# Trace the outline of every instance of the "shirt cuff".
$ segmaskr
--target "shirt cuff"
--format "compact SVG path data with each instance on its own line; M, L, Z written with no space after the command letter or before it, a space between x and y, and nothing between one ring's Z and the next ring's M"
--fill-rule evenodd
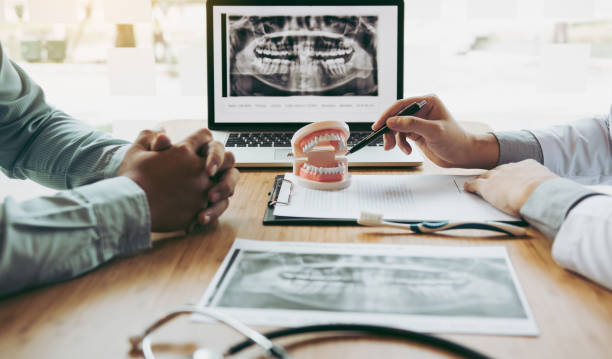
M521 208L520 213L522 217L548 237L553 239L559 230L568 213L577 203L586 198L591 196L600 194L569 180L561 178L555 178L544 182L535 189Z
M131 254L151 247L151 225L150 210L145 192L131 179L121 176L98 182L94 184L80 187L73 190L73 192L92 204L97 223L96 229L101 240L101 260L106 261L118 255Z
M543 156L541 147L537 139L531 132L523 130L524 131L510 131L494 132L492 133L497 139L499 143L499 154L498 165L509 163L518 162L527 159L533 159L543 164Z
M124 158L126 153L131 145L129 143L124 145L117 146L117 147L111 157L110 161L106 164L104 172L104 178L111 178L116 176L119 169Z

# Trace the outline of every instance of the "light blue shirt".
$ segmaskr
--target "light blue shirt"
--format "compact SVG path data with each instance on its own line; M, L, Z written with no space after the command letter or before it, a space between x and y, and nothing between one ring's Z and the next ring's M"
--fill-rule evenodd
M543 129L527 131L495 133L500 145L500 164L518 161L529 158L534 159L564 178L551 179L538 186L529 197L520 210L520 214L531 224L553 240L552 255L556 262L566 268L581 274L612 290L612 196L602 195L601 191L611 194L612 176L612 107L608 115L584 119ZM598 191L584 185L600 184Z
M17 204L9 195L0 206L0 296L30 287L72 278L86 272L115 257L136 252L150 247L150 213L145 193L137 184L126 177L115 177L128 146L125 141L113 139L107 134L95 130L48 105L40 87L31 80L21 68L8 59L0 46L0 170L11 178L29 178L46 186L62 190L54 196L40 197Z

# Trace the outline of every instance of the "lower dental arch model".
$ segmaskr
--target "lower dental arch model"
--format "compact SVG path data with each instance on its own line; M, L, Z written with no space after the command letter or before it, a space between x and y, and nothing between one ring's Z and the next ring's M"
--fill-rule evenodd
M291 142L293 153L293 172L299 184L307 188L323 190L338 190L348 187L350 183L350 176L348 172L348 160L344 155L347 151L347 140L350 134L348 125L340 121L324 121L310 124L299 129L293 136Z

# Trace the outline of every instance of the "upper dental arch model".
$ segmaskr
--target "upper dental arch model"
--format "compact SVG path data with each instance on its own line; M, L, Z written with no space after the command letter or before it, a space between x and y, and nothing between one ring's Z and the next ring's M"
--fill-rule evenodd
M350 186L350 176L348 172L348 161L345 155L347 151L347 140L350 134L348 125L341 121L324 121L310 124L301 128L293 135L291 142L293 153L293 173L297 180L298 184L308 188L322 190L338 190Z

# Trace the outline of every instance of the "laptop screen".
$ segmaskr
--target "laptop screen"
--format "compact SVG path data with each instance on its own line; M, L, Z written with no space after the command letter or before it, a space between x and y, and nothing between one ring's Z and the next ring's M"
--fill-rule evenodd
M208 82L209 128L214 129L257 129L266 128L289 129L311 122L330 120L342 120L352 125L363 124L352 128L364 128L371 123L402 94L402 1L301 1L226 1L210 1L207 6L208 36Z

